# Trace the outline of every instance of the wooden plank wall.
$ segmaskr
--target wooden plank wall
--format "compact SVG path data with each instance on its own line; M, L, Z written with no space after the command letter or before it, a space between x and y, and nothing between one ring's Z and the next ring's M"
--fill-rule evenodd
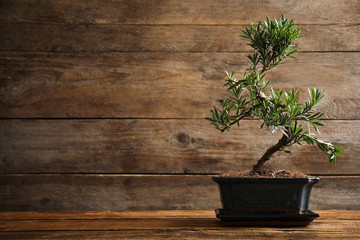
M248 45L237 34L250 22L284 15L295 20L306 36L297 43L301 51L297 56L299 60L292 60L267 75L275 88L298 88L305 93L308 87L327 88L324 106L327 127L322 130L322 138L345 147L345 159L339 159L336 167L329 164L325 155L313 147L294 147L292 156L279 152L268 167L294 169L321 176L321 182L313 189L311 209L360 209L360 42L360 1L332 0L320 1L257 0L229 1L165 0L152 1L92 0L0 0L0 211L54 211L168 209L211 209L221 206L216 186L211 180L211 175L231 169L247 170L267 147L277 141L279 134L271 134L258 129L258 121L245 120L242 126L222 134L211 127L204 119L209 114L209 110L224 94L224 71L243 71L247 66Z

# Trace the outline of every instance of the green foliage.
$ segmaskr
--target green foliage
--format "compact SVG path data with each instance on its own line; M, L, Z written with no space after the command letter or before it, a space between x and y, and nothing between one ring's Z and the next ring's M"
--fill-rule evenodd
M273 131L280 130L286 137L286 143L279 150L289 152L284 147L296 144L307 144L317 146L323 151L329 155L330 162L336 163L336 157L343 157L339 153L343 148L338 147L317 138L310 130L311 128L318 132L318 126L324 126L321 118L324 114L316 109L324 96L323 92L317 89L309 89L309 95L308 100L304 103L300 103L300 91L292 89L288 92L281 90L275 90L270 87L270 82L265 80L265 72L281 63L297 51L293 43L304 35L300 35L300 29L295 29L293 20L290 21L283 16L279 19L260 21L256 24L252 24L242 32L241 36L250 41L250 45L254 51L247 57L250 61L250 66L243 74L239 80L235 79L236 72L227 73L226 85L229 97L222 99L220 107L215 107L211 110L211 117L205 118L218 129L223 132L230 129L231 126L235 124L239 125L242 118L255 118L261 121L261 128L265 127Z
M293 20L289 21L283 16L279 19L274 19L270 21L268 17L266 21L260 21L255 25L251 25L242 32L241 36L246 39L250 40L250 46L254 49L254 53L248 56L251 62L253 68L256 68L259 63L263 65L265 69L270 69L276 66L281 62L288 57L292 57L293 54L297 52L292 43L304 35L300 35L300 29L295 29Z

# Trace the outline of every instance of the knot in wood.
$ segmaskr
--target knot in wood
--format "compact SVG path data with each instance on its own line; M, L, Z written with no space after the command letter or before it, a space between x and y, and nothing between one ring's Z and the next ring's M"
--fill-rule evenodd
M192 142L192 139L188 134L184 133L178 133L175 138L176 138L177 142L181 144L182 146L186 146Z

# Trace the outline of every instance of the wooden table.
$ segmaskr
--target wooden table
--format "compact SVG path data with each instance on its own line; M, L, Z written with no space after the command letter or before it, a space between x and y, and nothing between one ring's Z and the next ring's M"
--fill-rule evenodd
M309 225L304 227L240 227L224 226L215 216L214 211L210 210L183 211L176 210L174 211L132 211L110 212L64 212L50 213L28 212L6 212L0 213L0 239L113 239L208 239L292 239L360 239L360 211L315 211L321 216Z

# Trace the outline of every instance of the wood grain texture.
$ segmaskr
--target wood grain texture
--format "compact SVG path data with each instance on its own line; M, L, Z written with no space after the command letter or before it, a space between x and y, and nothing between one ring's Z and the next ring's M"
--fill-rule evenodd
M145 1L147 0L135 1L112 0L105 3L100 0L79 0L75 2L70 0L59 1L53 0L30 1L24 0L2 0L0 3L0 23L43 23L59 24L63 23L72 24L189 24L245 24L263 19L267 16L272 17L279 17L283 14L290 18L295 18L298 23L311 24L315 23L319 24L358 23L360 18L359 10L360 4L358 1L333 0L319 1L306 0L302 1L273 0L269 1L257 0L248 0L238 1L236 0L224 1L213 0L204 2L199 0L194 1L190 0L179 1L173 0Z
M144 219L152 218L165 218L163 219L171 218L189 218L189 214L194 218L208 218L214 216L214 210L175 210L177 211L169 210L137 210L135 211L99 211L79 212L81 211L73 212L0 212L0 218L2 221L13 220L68 220L74 220L97 219L99 220L104 219L118 219L120 218L133 219L146 218ZM343 216L354 216L353 211L342 211L340 210L336 212L342 213L336 217ZM327 214L330 214L334 211L331 211ZM341 219L349 219L347 218L338 218Z
M205 210L189 211L178 211L133 211L111 212L70 212L50 213L28 212L18 213L0 212L0 236L4 239L86 239L182 239L254 239L258 240L265 239L325 239L356 239L360 236L360 232L357 226L358 222L359 211L328 211L316 210L321 216L306 227L263 227L259 226L255 227L250 226L244 227L230 227L222 225L219 220L215 219L214 211ZM17 215L17 218L2 218L4 217ZM348 218L339 218L339 216L348 216Z
M206 210L188 211L180 211L150 211L96 212L78 212L44 213L32 212L14 213L21 218L9 220L0 217L0 223L1 229L0 236L4 239L38 239L42 238L51 239L125 239L227 239L231 238L238 239L290 239L355 239L360 236L360 232L356 225L359 224L358 216L360 211L329 211L315 210L320 214L320 218L313 222L308 227L253 227L249 226L245 227L228 227L221 224L219 220L215 219L214 212ZM7 212L5 213L0 213L0 216L10 216L15 214ZM349 217L346 220L338 217L344 215ZM83 215L88 218L82 219Z
M30 175L26 174L16 175L2 174L0 178L1 202L0 211L107 211L153 209L212 209L220 207L220 201L217 187L210 176L182 175L77 175L54 175L50 174L38 175ZM360 177L321 177L320 183L315 185L311 195L310 209L360 209L360 197L358 193L360 189Z
M27 24L5 24L0 27L0 51L45 51L68 52L110 52L135 51L142 52L146 51L167 52L242 52L251 50L247 42L240 37L240 30L244 30L246 26L218 25L213 26L189 25L61 25ZM360 51L360 44L358 40L360 36L360 25L299 25L305 37L295 42L301 51Z
M236 169L240 171L248 171L261 156L266 149L276 143L281 136L281 132L274 134L261 128L258 121L244 120L240 128L236 126L228 132L222 134L214 128L204 119L180 120L128 120L115 119L111 120L1 120L0 129L0 173L143 173L212 174ZM336 166L330 164L325 153L311 146L294 146L289 148L294 152L290 155L283 152L277 152L266 166L273 169L283 169L298 170L310 174L360 174L359 149L357 145L359 141L360 121L325 121L326 127L322 128L320 138L344 147L344 159L339 158Z
M169 239L177 240L180 239L188 240L197 239L210 239L219 240L236 239L259 240L265 239L280 240L315 240L332 239L336 240L343 239L349 239L353 240L359 238L359 233L355 232L348 233L346 230L334 232L318 231L301 231L277 230L262 232L264 231L244 231L244 228L227 228L211 230L204 229L198 230L175 230L171 229L161 230L140 230L136 231L132 230L108 231L52 231L0 232L0 236L4 239L77 239L85 240L90 239L104 240L107 239L119 239L123 238L128 239L144 239L148 240ZM337 222L345 227L350 228L354 227L354 224L349 223Z
M224 85L225 70L242 72L248 65L245 53L154 53L150 52L126 53L42 53L2 52L0 59L0 117L7 118L72 118L76 117L125 118L203 118L209 115L209 109L226 95ZM360 119L360 106L359 102L360 86L358 79L360 72L360 53L354 53L334 53L298 54L298 60L290 59L288 63L275 69L267 74L267 79L271 81L274 88L298 88L307 96L307 90L310 86L326 90L326 98L323 104L327 119Z
M212 181L210 176L187 176L131 175L22 175L0 175L0 189L2 193L0 197L1 204L0 211L37 211L100 211L150 209L195 209L201 207L209 209L220 204L216 185Z
M319 1L256 0L202 1L182 0L133 1L107 0L0 0L0 119L0 211L49 211L169 209L211 209L221 206L216 185L210 180L210 174L236 169L248 170L265 148L275 143L280 135L265 134L257 128L257 122L246 120L241 128L235 128L229 133L221 134L203 120L224 95L224 71L243 71L248 65L246 58L248 47L238 34L248 23L284 15L295 20L306 36L297 42L303 53L297 55L298 61L292 60L266 75L275 88L298 88L307 96L308 86L327 90L323 105L327 126L320 137L345 147L345 159L339 159L337 167L331 166L323 153L308 146L294 147L292 156L279 152L268 166L273 169L282 168L316 174L347 175L336 177L323 177L313 190L311 209L360 209L360 164L358 160L360 136L360 42L360 1L331 0ZM8 220L0 224L0 238L13 239L23 238L92 239L112 238L151 239L226 239L231 238L258 239L263 237L275 239L337 239L340 233L343 240L358 237L359 219L340 214L336 219L330 212L309 229L311 235L297 229L268 229L264 231L227 228L225 232L219 232L219 222L198 211L195 219L189 222L184 211L181 216L172 214L148 220L148 211L133 215L109 214L101 223L91 215L82 215L83 219L66 220L67 214L63 218ZM135 231L140 223L144 225L142 231Z
M72 212L0 212L0 218L2 221L31 220L86 220L91 219L95 220L112 219L119 219L123 218L128 219L157 219L155 218L171 219L175 218L180 219L188 219L189 217L199 219L214 218L214 210L137 210L135 211L90 211L86 212L82 211ZM326 220L324 219L339 220L360 220L359 210L314 210L322 217L316 220Z
M223 224L213 216L211 218L205 219L198 219L194 218L184 219L161 219L157 218L153 219L128 219L104 220L100 221L96 220L71 220L73 221L65 220L54 220L50 221L46 220L35 220L37 221L30 220L6 221L2 224L4 231L37 231L91 231L89 230L98 231L104 230L106 231L113 230L117 231L122 230L159 230L164 229L177 230L181 229L186 230L197 230L206 229L215 230L224 229ZM346 230L350 233L359 233L358 226L356 225L360 223L360 220L345 221L341 221L346 224L340 224L330 227L331 224L339 223L339 220L335 221L329 220L326 222L322 222L318 220L305 229L311 232L311 230L324 232L330 229L336 232L342 232ZM248 227L248 234L255 232L258 227ZM288 227L287 231L296 231L300 227ZM272 232L268 230L267 232Z

